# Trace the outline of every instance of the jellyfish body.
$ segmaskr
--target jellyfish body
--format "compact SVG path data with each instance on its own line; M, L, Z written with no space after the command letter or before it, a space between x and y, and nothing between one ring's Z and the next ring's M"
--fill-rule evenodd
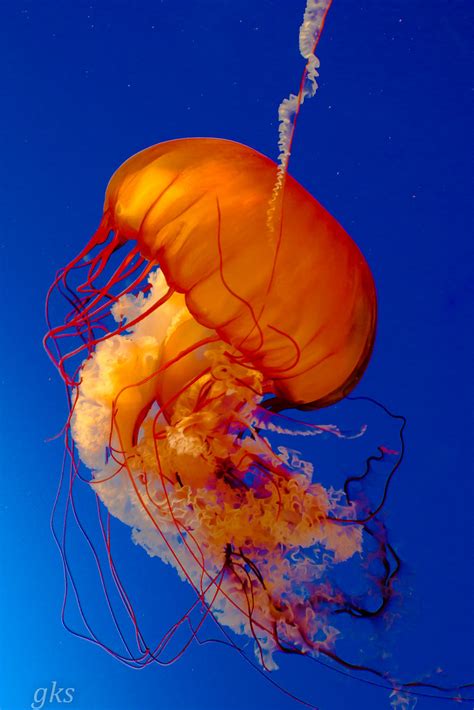
M357 507L340 492L325 488L312 478L313 462L283 458L268 439L272 432L291 436L342 435L334 428L294 422L275 411L290 407L315 409L341 399L359 380L371 354L376 322L376 298L371 272L358 248L332 216L288 174L268 219L277 171L276 163L244 145L216 139L188 139L159 144L132 157L117 170L107 188L102 222L88 245L54 281L74 306L61 325L51 328L46 341L70 392L71 411L67 427L83 463L91 472L90 485L111 514L131 526L135 541L173 567L194 589L199 601L220 624L253 638L259 662L272 669L276 650L331 653L337 633L330 616L350 609L350 597L328 579L329 570L362 552L365 527L357 517ZM393 578L386 573L374 586L383 599L388 598ZM86 270L86 280L74 288L71 281ZM125 246L127 255L107 273Z
M266 389L286 403L323 406L342 398L358 382L371 354L376 324L376 297L372 275L359 249L337 222L303 187L288 175L277 213L278 222L271 232L267 227L268 204L276 177L276 166L272 161L248 147L229 141L213 139L186 139L160 144L137 154L124 163L110 180L104 207L109 226L125 238L135 238L144 257L159 263L169 286L185 296L186 306L196 322L214 332L264 375Z

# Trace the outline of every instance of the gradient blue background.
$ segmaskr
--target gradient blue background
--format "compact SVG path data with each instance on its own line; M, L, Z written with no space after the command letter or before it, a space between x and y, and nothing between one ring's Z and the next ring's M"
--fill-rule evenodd
M1 385L0 710L29 709L35 689L57 683L76 688L72 708L86 710L165 710L290 709L298 707L268 684L233 652L218 646L192 647L182 660L167 670L128 671L99 650L68 635L59 622L63 582L59 557L50 534L49 517L60 467L61 444L44 442L62 426L66 411L62 384L42 350L44 294L55 272L77 252L98 224L105 187L112 172L129 155L156 142L176 137L206 135L237 139L275 157L276 151L276 114L279 101L297 87L303 64L296 48L304 0L160 0L132 2L25 2L0 5L1 266L2 312ZM468 679L473 657L472 576L473 427L472 404L472 233L472 36L474 13L472 0L399 0L395 2L335 0L320 44L321 86L316 99L303 107L291 167L292 173L340 220L366 254L377 281L381 319L374 356L358 393L372 395L408 417L407 454L387 506L387 523L408 571L406 579L417 611L398 627L395 649L407 674L442 667L458 682ZM388 708L387 692L296 661L287 666L282 679L326 710ZM182 613L187 590L155 560L148 561L142 583L156 589L158 614L165 578L168 620ZM418 710L445 707L441 701L420 699Z

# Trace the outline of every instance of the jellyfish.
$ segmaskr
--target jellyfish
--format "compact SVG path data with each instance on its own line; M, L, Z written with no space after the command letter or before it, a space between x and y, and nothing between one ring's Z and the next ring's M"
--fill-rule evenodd
M372 274L360 250L333 216L287 172L295 124L302 101L315 93L318 63L314 52L330 2L308 2L300 35L300 51L307 61L298 96L292 94L280 107L279 163L240 143L215 138L181 139L158 144L131 157L114 174L107 188L101 222L93 237L73 261L58 273L48 295L48 332L45 344L68 389L70 412L65 431L71 462L71 490L82 465L90 472L89 485L110 515L131 527L134 541L169 565L193 588L198 604L224 628L254 641L257 662L268 671L276 667L276 651L333 655L338 630L331 620L336 612L364 613L339 586L330 583L329 570L362 554L367 527L353 499L313 479L313 463L278 443L278 437L346 436L338 427L295 419L288 411L315 411L342 400L358 383L372 354L378 306ZM70 307L59 326L50 323L49 306L54 292L62 294ZM393 569L376 582L384 606L392 585ZM173 632L150 654L143 654L138 664L158 659ZM386 544L371 532L381 551ZM172 630L191 619L187 614Z
M228 140L209 138L178 139L152 146L131 157L113 174L106 191L102 218L95 234L69 265L59 271L48 294L46 348L65 382L70 409L64 435L71 468L66 496L70 497L78 479L85 481L107 514L131 527L133 541L171 567L196 595L192 608L152 647L141 642L137 616L116 572L107 527L99 517L110 568L125 609L135 627L139 650L116 652L120 660L139 667L160 660L177 632L186 625L190 636L177 655L196 637L206 618L212 618L228 638L252 639L256 662L267 671L277 667L278 653L295 653L337 660L350 670L369 670L337 656L338 618L374 617L382 612L390 601L400 562L377 515L383 504L372 505L365 494L352 495L349 482L343 490L321 484L314 475L314 463L282 445L280 437L359 437L330 424L298 418L298 413L316 413L348 396L361 379L372 353L377 321L377 300L373 277L363 254L336 219L287 172L296 119L303 100L315 93L318 62L314 53L330 3L308 0L299 45L307 63L298 95L291 95L280 107L280 155L278 164L248 146ZM374 560L378 571L366 580L370 606L340 582L337 571L348 564L364 574ZM51 322L51 300L59 293L68 309L58 325ZM379 458L390 458L399 452L380 446ZM359 485L367 473L351 478ZM197 607L202 616L191 620Z
M304 559L323 549L335 564L361 551L361 525L348 523L356 512L336 494L311 481L308 466L292 470L273 450L264 432L292 426L279 411L293 407L318 409L344 397L359 380L371 355L376 323L376 297L372 275L359 249L333 217L289 175L286 179L278 231L267 230L267 214L277 169L271 160L243 145L219 139L183 139L160 144L133 156L118 169L107 188L102 222L87 248L59 278L84 267L87 275L67 321L49 333L53 343L68 335L83 342L57 362L75 396L69 425L81 460L92 472L92 487L111 514L132 527L135 540L175 568L226 626L257 639L260 662L271 668L276 648L296 645L297 649L330 644L335 632L315 607L342 603L323 581L314 585L315 570L321 577L325 564ZM109 260L130 243L132 247L113 273L98 285ZM67 373L68 362L84 353L75 383ZM302 553L302 561L292 570L291 557ZM311 436L319 428L305 427Z

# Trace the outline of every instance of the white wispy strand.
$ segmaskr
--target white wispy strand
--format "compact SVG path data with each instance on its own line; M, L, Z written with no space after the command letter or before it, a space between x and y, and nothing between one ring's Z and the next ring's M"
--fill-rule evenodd
M326 12L332 0L307 0L303 21L299 33L299 47L301 55L307 60L306 67L306 76L301 96L299 101L298 95L292 94L281 102L278 110L279 126L279 136L278 145L279 151L277 176L269 203L267 214L267 226L270 232L274 232L274 215L279 194L283 186L291 151L291 144L295 118L299 108L304 102L305 98L310 98L314 96L318 87L317 79L320 62L314 53Z

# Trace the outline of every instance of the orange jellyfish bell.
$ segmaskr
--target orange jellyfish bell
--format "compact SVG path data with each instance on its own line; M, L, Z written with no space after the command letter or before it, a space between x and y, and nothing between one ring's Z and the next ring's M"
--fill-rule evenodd
M142 256L160 266L169 287L185 296L186 306L194 321L182 327L177 352L214 333L248 363L263 374L265 392L276 395L275 406L322 407L342 399L359 381L371 355L376 325L376 294L372 276L362 253L336 220L293 178L286 174L274 218L269 224L269 205L277 174L277 164L251 148L225 139L198 138L176 140L155 145L131 157L114 174L105 193L104 219L108 229L114 230L121 240L134 238ZM189 358L188 380L198 370Z

